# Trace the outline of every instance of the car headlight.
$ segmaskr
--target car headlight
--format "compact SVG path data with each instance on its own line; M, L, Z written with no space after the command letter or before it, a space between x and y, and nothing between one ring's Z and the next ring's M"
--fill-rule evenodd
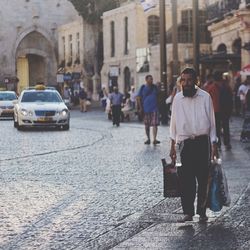
M25 109L21 109L21 114L24 116L32 116L33 114L33 112L32 111L28 111Z
M67 116L68 112L69 111L65 109L63 110L62 110L60 114L63 116Z

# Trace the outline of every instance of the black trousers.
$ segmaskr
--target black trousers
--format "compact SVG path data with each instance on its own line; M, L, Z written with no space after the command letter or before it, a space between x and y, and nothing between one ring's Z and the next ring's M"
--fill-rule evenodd
M181 174L181 186L182 190L181 201L184 214L193 216L195 213L194 203L196 195L196 190L198 186L198 190L197 209L196 213L202 216L204 216L206 212L206 206L205 208L206 198L206 194L208 179L209 170L210 162L210 144L209 137L204 135L199 137L195 139L188 139L184 141L183 149L181 151L181 161L182 165Z
M223 141L225 146L231 145L230 144L230 125L229 127L230 120L230 116L227 114L222 113L221 116L221 124L223 131Z
M113 124L119 125L120 123L121 109L121 105L113 105L112 108L112 112Z
M221 113L219 112L215 112L215 121L216 129L216 133L218 140L218 147L221 147Z

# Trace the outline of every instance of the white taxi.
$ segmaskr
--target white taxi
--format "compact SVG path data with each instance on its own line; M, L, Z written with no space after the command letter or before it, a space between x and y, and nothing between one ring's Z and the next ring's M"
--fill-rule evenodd
M14 110L14 106L13 101L17 99L17 96L15 92L13 91L0 91L0 117L13 117Z
M14 100L14 126L19 130L25 127L29 128L34 127L56 127L60 128L64 130L69 130L70 124L70 113L68 109L60 95L58 91L53 88L50 88L43 85L37 85L36 87L23 90L21 94L16 102Z

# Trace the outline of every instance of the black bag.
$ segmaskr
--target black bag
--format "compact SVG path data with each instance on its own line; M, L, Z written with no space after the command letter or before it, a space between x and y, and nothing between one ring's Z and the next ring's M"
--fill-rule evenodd
M163 191L164 197L180 197L181 195L181 190L180 175L180 171L178 171L182 168L180 167L177 168L174 163L167 164L165 159L162 159L163 171Z

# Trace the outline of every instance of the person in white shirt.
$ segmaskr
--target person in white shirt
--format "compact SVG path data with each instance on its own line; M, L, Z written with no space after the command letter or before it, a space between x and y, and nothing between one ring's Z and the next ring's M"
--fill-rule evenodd
M184 216L179 222L192 221L195 213L194 204L196 193L196 179L198 184L198 193L197 212L200 216L200 221L203 222L207 221L206 210L206 195L210 161L216 157L218 157L216 132L214 111L211 97L208 93L201 89L196 85L197 81L197 75L194 69L190 68L186 68L182 71L180 81L181 83L182 91L176 94L172 106L172 112L170 124L170 133L171 143L170 156L174 164L177 158L176 146L179 147L180 153L180 160L182 165L181 170L181 188L182 186L181 200Z

